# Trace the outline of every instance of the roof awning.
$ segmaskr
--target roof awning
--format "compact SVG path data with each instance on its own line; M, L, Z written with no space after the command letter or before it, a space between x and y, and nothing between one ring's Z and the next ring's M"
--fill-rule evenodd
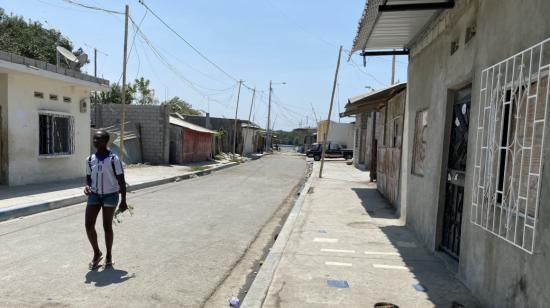
M361 95L354 97L348 99L348 102L345 107L345 111L339 115L342 117L354 115L360 113L378 110L379 108L384 106L387 102L387 101L406 88L406 83L399 83L378 91L371 92Z
M186 128L194 131L212 134L217 134L217 132L203 127L198 125L193 124L189 122L183 120L175 116L170 115L169 120L170 124Z
M352 52L374 50L403 49L407 49L409 45L420 33L429 21L443 9L454 7L454 0L368 0L361 18L359 22L358 30L352 46Z

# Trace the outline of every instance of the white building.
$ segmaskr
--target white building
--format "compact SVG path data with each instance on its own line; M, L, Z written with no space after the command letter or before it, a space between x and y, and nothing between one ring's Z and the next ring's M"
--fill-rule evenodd
M79 72L62 68L43 62L0 51L0 184L18 185L59 180L85 176L84 162L90 151L90 120L89 99L91 90L108 90L108 81L83 74Z
M327 141L329 143L334 143L339 144L344 147L349 149L353 149L354 145L354 123L339 123L330 121L330 128L328 132ZM319 143L323 142L327 127L327 120L323 120L318 122L317 135L317 142Z

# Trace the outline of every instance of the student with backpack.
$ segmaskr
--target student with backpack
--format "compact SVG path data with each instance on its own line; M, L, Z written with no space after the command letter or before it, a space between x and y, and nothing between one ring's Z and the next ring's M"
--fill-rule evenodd
M104 130L97 130L93 137L93 144L97 151L96 153L91 155L87 158L86 167L87 172L86 181L86 185L84 192L88 197L85 218L85 224L87 235L94 252L93 260L88 264L91 270L98 268L103 257L98 245L97 234L95 229L95 225L98 214L102 209L103 226L105 235L106 249L106 256L105 267L113 266L112 255L111 251L114 237L112 225L116 207L119 206L119 211L124 212L128 207L126 201L126 185L122 163L116 154L112 153L107 146L110 138L109 133ZM119 201L119 192L120 194L120 205L118 205Z

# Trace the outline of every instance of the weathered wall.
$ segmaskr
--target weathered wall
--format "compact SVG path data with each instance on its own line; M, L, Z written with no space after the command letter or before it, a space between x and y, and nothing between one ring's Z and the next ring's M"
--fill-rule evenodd
M388 101L386 106L380 112L380 117L377 121L377 126L379 139L377 159L377 188L381 194L388 199L393 206L395 206L397 212L400 217L401 205L400 187L401 167L402 141L403 120L406 92L402 91Z
M141 126L141 139L143 151L142 155L144 162L156 164L165 164L169 163L170 144L169 119L169 110L166 106L158 105L126 105L125 121ZM106 104L104 105L98 105L94 106L94 112L96 129L120 124L120 120L121 104Z
M339 123L331 121L330 123L330 127L327 138L327 142L332 143L336 143L348 148L349 149L353 149L354 145L354 134L355 130L354 128L354 124L348 123ZM318 133L317 138L317 142L322 142L327 128L327 120L319 121L317 131Z
M257 129L244 127L243 129L242 127L243 139L243 152L242 150L243 155L247 155L251 154L255 152L255 140L256 130Z
M210 117L210 125L209 129L217 131L222 130L226 132L220 145L217 146L221 147L221 151L226 153L233 152L233 135L235 124L233 119L220 118L216 118ZM184 115L184 119L189 122L206 128L206 117L202 116L196 116ZM237 120L237 153L240 153L242 146L241 142L243 141L241 125L244 122L241 120Z
M439 248L444 201L444 180L448 151L448 136L451 124L450 111L452 100L450 93L472 82L472 95L467 165L462 226L461 251L459 262L459 276L481 301L484 307L546 307L550 302L550 293L548 287L550 283L550 210L548 201L540 203L534 254L527 253L475 225L470 222L471 194L476 135L477 111L479 106L480 76L482 70L523 50L549 37L550 33L550 20L545 12L550 12L550 1L542 0L463 0L457 2L455 9L447 11L445 21L427 36L429 40L412 47L408 76L408 97L406 111L402 181L403 200L407 213L407 223L420 237L430 249L435 250ZM416 111L429 107L427 156L425 162L425 174L421 176L411 174L410 163L412 159L413 137ZM550 171L544 167L541 200L549 200L550 196ZM465 29L473 23L477 24L477 33L469 43L464 42ZM546 126L545 155L548 160L550 134ZM458 40L459 48L452 56L449 47L454 40Z
M0 74L0 184L6 184L8 177L8 144L7 140L8 136L8 111L7 92L8 94L7 74Z
M8 155L9 159L9 169L8 179L9 185L17 185L42 182L80 177L85 177L85 159L89 155L90 141L90 128L89 107L85 113L81 113L79 103L82 98L89 101L90 89L75 86L41 77L16 73L7 75L7 96L8 106L7 113L9 118L7 139L9 143ZM49 157L39 156L39 110L46 110L71 114L74 118L74 154L56 157ZM34 98L34 91L44 92L44 98ZM56 101L49 100L49 94L57 94L60 98ZM72 98L70 103L63 102L63 95Z

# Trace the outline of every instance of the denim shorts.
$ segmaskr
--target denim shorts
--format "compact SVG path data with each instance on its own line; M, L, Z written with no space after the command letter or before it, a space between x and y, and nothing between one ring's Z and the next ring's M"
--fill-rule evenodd
M115 207L118 205L119 199L119 194L117 193L105 194L102 195L94 193L90 193L88 197L87 205L98 205L108 207Z

